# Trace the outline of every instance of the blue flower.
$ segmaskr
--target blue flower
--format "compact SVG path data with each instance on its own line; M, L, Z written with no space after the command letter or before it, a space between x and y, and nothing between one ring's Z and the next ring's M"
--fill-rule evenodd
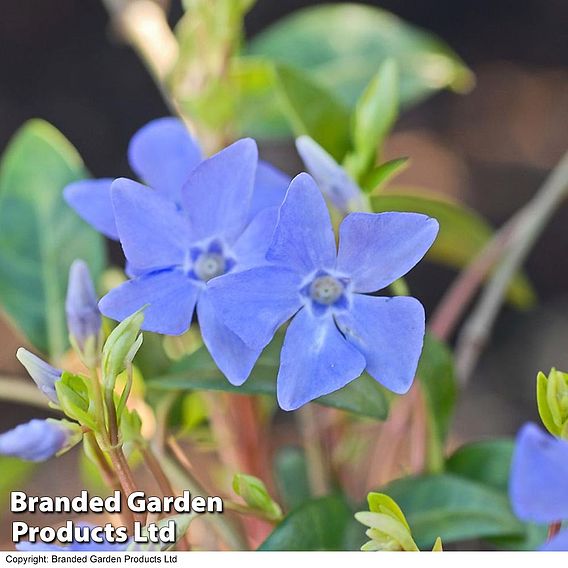
M68 330L73 342L82 354L92 350L95 357L101 329L101 317L94 285L87 264L81 260L75 260L71 265L65 306L66 310Z
M132 170L147 185L156 190L159 194L179 207L183 207L182 188L191 173L204 159L197 141L192 137L181 120L169 117L154 120L142 127L131 139L128 150L128 160ZM76 181L65 188L64 195L67 202L82 218L104 235L114 240L119 240L119 233L116 226L111 197L112 178ZM254 192L249 214L251 220L263 207L280 206L290 180L287 176L266 162L260 161L257 166Z
M35 355L24 348L19 348L16 355L21 364L25 367L28 373L34 381L41 392L47 396L55 404L59 403L58 397L55 388L55 384L61 377L62 371L53 367Z
M210 283L210 296L224 322L249 348L260 349L268 344L279 327L292 317L283 345L277 382L278 402L283 409L293 410L318 397L341 388L365 371L395 393L404 393L410 388L422 347L424 331L424 310L415 298L403 297L388 298L367 295L385 287L408 272L424 255L434 241L438 231L438 222L418 213L352 213L341 223L339 248L337 252L332 226L324 200L314 180L303 172L292 181L279 214L279 220L266 256L272 264L225 276Z
M512 463L509 490L512 506L515 513L522 520L548 524L558 522L568 518L568 442L552 437L534 424L524 425L517 437ZM540 550L557 551L568 551L568 530L562 531L555 537L544 545Z
M309 136L305 135L296 139L296 148L305 165L307 170L312 176L323 193L339 211L345 214L351 211L364 210L362 191L341 165L337 163L331 155L327 152Z
M36 462L44 461L54 456L68 446L72 435L70 429L58 421L34 419L0 435L0 455L10 456Z
M218 366L233 384L241 384L247 377L262 349L246 345L220 321L209 299L208 283L226 274L263 263L267 247L277 219L277 207L266 207L250 222L250 211L257 165L257 149L254 140L244 138L199 164L190 175L181 193L181 209L170 200L163 199L159 192L127 179L117 179L112 186L112 196L118 233L132 274L137 275L105 296L99 304L102 314L121 321L146 304L143 329L164 334L177 335L189 330L195 307L204 342Z

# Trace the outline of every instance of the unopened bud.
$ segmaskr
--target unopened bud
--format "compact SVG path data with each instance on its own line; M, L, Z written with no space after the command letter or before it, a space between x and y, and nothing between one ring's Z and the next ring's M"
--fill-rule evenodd
M552 368L547 378L541 371L537 376L537 400L540 417L543 423L550 433L557 437L568 438L568 374Z
M35 355L24 348L19 348L16 354L16 356L20 362L26 369L31 378L32 378L41 392L47 396L50 400L56 404L59 402L55 388L55 384L61 377L62 371L53 367Z

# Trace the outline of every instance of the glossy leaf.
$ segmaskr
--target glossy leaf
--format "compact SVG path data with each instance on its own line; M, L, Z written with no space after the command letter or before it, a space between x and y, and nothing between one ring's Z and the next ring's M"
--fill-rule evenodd
M248 53L269 58L301 69L339 96L352 108L382 62L392 57L401 70L400 92L403 105L410 105L443 88L449 87L457 91L467 90L472 85L472 74L458 57L438 38L404 22L393 14L375 7L346 3L311 7L300 10L274 24L255 37L248 46Z
M217 367L205 348L200 349L192 355L173 365L168 373L149 382L148 387L163 390L208 390L233 392L239 394L276 396L276 382L282 338L278 335L263 352L247 381L240 388L231 385ZM317 403L380 420L385 419L388 413L388 392L368 375L364 375L342 389L331 394L317 399Z
M510 510L508 499L502 492L473 481L453 475L445 474L430 476L406 477L390 484L382 491L393 498L404 512L411 528L415 540L420 549L432 548L438 535L446 543L469 539L499 536L521 536L525 533L522 523L516 519Z
M262 544L258 550L265 551L331 551L344 549L344 541L349 524L352 523L353 514L343 499L338 496L331 496L310 501L291 512L274 530Z
M493 231L489 224L472 210L463 205L431 192L420 190L390 189L371 197L372 208L375 212L396 211L410 211L422 213L436 218L440 224L440 231L426 258L434 262L460 270L476 257L492 237ZM520 274L513 280L508 293L508 299L515 307L526 309L535 303L535 294L530 284L524 275Z
M428 424L428 459L430 471L441 471L443 467L444 445L450 426L456 400L457 391L452 354L446 345L428 333L425 338L424 346L417 372L420 382L427 410Z
M69 268L73 260L80 258L87 262L95 280L101 272L105 258L103 238L84 223L63 201L62 192L67 183L86 177L86 172L79 156L66 139L52 125L40 120L32 120L25 124L12 139L3 157L0 172L0 306L34 346L54 359L60 357L68 346L64 304Z

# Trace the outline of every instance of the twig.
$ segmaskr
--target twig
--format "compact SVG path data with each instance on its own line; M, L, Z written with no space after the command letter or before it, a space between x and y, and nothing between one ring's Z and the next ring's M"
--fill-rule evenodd
M465 384L469 378L487 341L511 280L520 268L549 219L568 192L568 154L567 152L534 197L525 205L519 213L518 221L512 229L508 246L501 263L486 286L478 303L466 322L458 339L456 351L456 367L460 381Z

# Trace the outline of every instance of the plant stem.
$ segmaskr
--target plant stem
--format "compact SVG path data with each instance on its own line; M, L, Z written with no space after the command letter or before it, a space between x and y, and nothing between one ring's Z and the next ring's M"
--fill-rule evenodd
M560 203L568 192L568 151L534 197L523 208L517 217L517 221L511 231L509 243L503 259L485 288L479 301L464 326L458 339L456 351L456 368L462 385L468 380L487 341L511 280L528 255L533 245Z
M0 376L0 400L6 400L12 402L34 406L44 409L54 410L49 407L49 401L35 386L15 377L4 376Z
M314 406L311 404L306 404L296 412L296 414L308 465L308 472L311 489L314 496L322 496L328 494L330 487L330 483L326 457L322 447L322 442L320 434Z
M191 467L188 467L188 461L180 447L174 439L170 438L167 445L176 459L172 459L165 453L158 456L161 462L163 468L176 485L183 487L189 490L193 496L206 496L206 492L202 487L191 471ZM213 514L205 516L205 520L209 522L219 535L230 548L234 550L248 550L248 545L244 536L238 527L233 523L232 519L226 517L222 514Z

